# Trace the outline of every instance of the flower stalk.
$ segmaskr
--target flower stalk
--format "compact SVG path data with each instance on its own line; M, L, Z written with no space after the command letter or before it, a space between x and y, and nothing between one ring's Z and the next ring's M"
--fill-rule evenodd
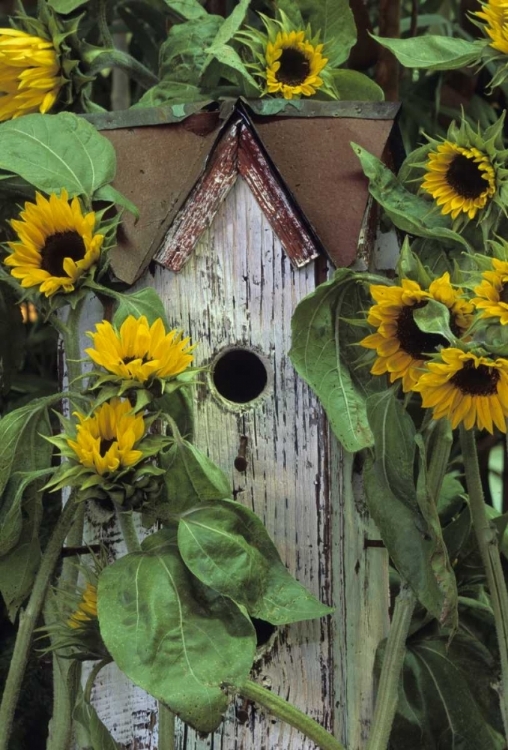
M156 75L128 53L112 48L106 49L96 49L88 51L84 55L85 60L89 63L88 74L93 75L106 68L118 68L123 70L144 89L148 89L156 85L159 81Z
M406 641L416 600L411 590L407 584L403 584L396 599L393 617L389 633L377 692L377 696L373 719L366 750L386 750L398 702L398 692L401 671L406 650Z
M477 455L474 431L465 429L461 424L460 435L462 452L472 523L475 533L478 546L486 572L487 582L491 596L501 663L501 682L500 699L505 735L508 739L508 595L500 558L496 532L490 524L486 511Z
M14 715L28 659L33 633L42 609L47 589L60 555L62 547L75 518L76 510L76 504L71 496L64 507L41 560L41 564L35 579L31 595L25 610L21 615L14 649L0 707L0 750L8 750Z
M319 724L301 711L270 691L255 682L249 680L236 691L242 696L257 703L269 711L272 715L294 727L318 746L322 750L345 750L344 746Z

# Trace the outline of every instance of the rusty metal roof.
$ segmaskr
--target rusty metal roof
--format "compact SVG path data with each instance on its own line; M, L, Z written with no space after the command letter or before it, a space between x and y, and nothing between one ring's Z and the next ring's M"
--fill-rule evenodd
M324 251L337 266L349 265L355 258L359 234L368 198L368 183L349 144L353 139L380 159L386 147L399 105L391 103L333 102L304 101L291 102L269 99L253 102L227 101L212 111L202 111L203 103L131 110L125 112L94 115L88 117L116 147L118 166L114 186L138 206L141 218L136 222L131 215L124 214L118 245L112 252L112 268L118 278L129 284L136 280L156 254L176 218L179 222L192 205L186 198L201 184L206 192L206 173L217 161L213 156L221 147L221 142L241 117L244 130L254 138L264 156L260 180L265 174L267 189L276 184L284 194L288 222L303 227L316 246L316 252ZM245 155L241 158L243 173L249 168ZM272 220L272 225L279 235L281 226Z

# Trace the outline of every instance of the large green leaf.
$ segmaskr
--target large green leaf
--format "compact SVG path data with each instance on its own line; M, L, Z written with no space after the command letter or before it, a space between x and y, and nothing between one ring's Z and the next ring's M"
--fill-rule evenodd
M55 115L32 114L0 124L0 168L20 176L38 189L48 193L66 189L70 196L81 195L92 197L96 190L114 179L116 167L116 155L112 143L97 131L93 125L73 114L66 112Z
M369 179L369 190L372 195L383 207L390 218L397 227L404 231L417 236L438 238L460 244L468 250L473 250L463 237L450 228L450 220L439 212L431 202L406 190L393 173L378 159L356 144L352 143L353 149L360 160L364 172Z
M177 514L182 513L204 502L229 498L233 495L229 479L223 471L202 452L191 443L178 437L175 442L161 457L161 464L166 471L164 478L165 491L164 504L161 502L156 509L156 514L163 520L173 517Z
M340 100L349 101L384 101L384 91L373 80L364 74L354 70L342 69L337 69L332 72L334 84Z
M171 10L175 11L178 15L187 20L205 19L207 12L197 0L164 0L166 4Z
M5 490L2 500L2 506L0 510L0 557L9 553L16 545L21 535L23 527L23 509L32 503L38 501L38 492L43 483L39 481L53 472L54 468L50 466L52 449L50 443L46 441L46 446L41 446L46 452L46 468L37 469L26 472L17 472L12 475ZM40 451L39 455L44 457L44 452ZM44 463L37 460L38 465ZM50 434L49 428L46 434Z
M390 747L394 750L407 750L411 748L424 748L428 750L443 750L448 747L457 750L504 750L506 745L503 738L498 696L492 686L497 680L497 668L494 660L481 642L465 633L460 633L450 642L447 636L416 639L409 639L399 689L399 703L390 738Z
M279 625L324 616L332 610L318 601L290 575L281 560L276 548L259 518L251 511L237 503L223 501L202 507L184 515L180 520L178 528L178 545L184 561L195 576L208 586L246 608L251 616Z
M351 49L355 43L357 38L356 27L353 14L351 10L349 0L303 0L300 5L303 15L307 15L313 34L320 30L320 40L326 44L323 53L328 59L329 67L335 67L347 60Z
M167 39L160 48L160 72L161 82L158 86L162 85L166 78L171 84L178 82L194 87L198 84L201 71L208 57L204 50L211 45L223 21L222 17L215 15L207 15L206 17L188 21L182 24L176 24L170 29ZM206 98L203 93L201 98Z
M4 491L11 474L17 471L29 470L31 465L27 465L27 458L46 448L42 434L49 434L44 427L47 423L47 408L61 399L61 394L53 394L53 395L33 400L27 405L8 413L0 419L0 444L2 448L0 455L0 498Z
M172 530L162 530L143 544L143 551L125 556L101 572L98 587L98 614L101 634L106 646L119 667L136 684L164 703L183 720L201 732L211 732L217 727L230 699L220 687L225 684L239 686L245 682L251 668L255 652L255 631L250 621L233 602L217 594L201 584L193 577L180 558Z
M394 564L403 579L407 581L420 601L435 618L454 627L456 620L456 592L453 575L447 567L446 551L441 536L433 524L434 519L427 506L430 501L422 496L426 488L414 483L411 461L414 456L416 433L411 419L391 390L386 394L371 396L368 401L368 409L375 440L375 457L366 459L364 473L364 483L368 507Z
M321 285L298 304L292 320L292 347L289 354L296 371L310 386L318 396L327 414L332 430L347 450L353 452L373 444L373 438L366 415L365 397L355 383L345 362L342 349L345 343L345 325L341 321L342 310L356 283L350 271L343 269L336 273L335 277Z
M436 35L427 35L405 39L395 39L383 38L372 35L379 43L390 50L404 67L415 68L421 68L431 70L450 70L464 67L478 61L486 42L470 42L462 39Z
M87 0L48 0L48 4L58 13L62 14L66 14L70 13L87 2Z

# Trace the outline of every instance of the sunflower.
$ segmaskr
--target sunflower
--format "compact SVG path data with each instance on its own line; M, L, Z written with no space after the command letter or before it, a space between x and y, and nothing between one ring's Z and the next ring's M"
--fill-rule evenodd
M405 392L412 390L421 376L421 367L440 346L449 346L447 341L442 335L423 332L418 327L414 319L414 311L425 306L428 299L434 299L450 309L450 327L455 336L461 336L472 322L473 305L461 297L462 291L451 286L449 272L432 282L428 291L422 290L418 283L404 278L399 286L370 285L370 294L377 303L370 308L367 320L371 325L377 328L377 332L369 335L359 342L364 347L376 350L377 357L371 369L371 373L377 375L389 373L390 383L402 378L402 387Z
M496 191L496 175L494 167L487 155L475 147L465 148L447 140L428 154L425 176L421 187L435 199L437 205L441 207L441 214L450 214L453 221L462 213L467 214L469 219L474 219L477 213L485 207Z
M286 99L302 96L312 96L323 84L323 79L318 76L329 61L322 56L323 44L313 45L305 36L305 32L301 30L288 32L280 31L274 42L268 42L265 50L266 64L266 86L269 94L281 94Z
M318 92L330 98L338 98L333 77L334 67L331 63L325 49L325 45L319 41L319 33L313 34L309 24L303 29L303 20L300 25L292 23L283 11L278 10L276 19L268 17L261 13L259 15L265 27L265 32L250 27L237 33L236 38L243 42L253 62L247 62L247 66L265 87L261 95L271 94L281 96L285 99L289 100L303 96L313 96ZM333 55L334 50L330 47Z
M473 14L487 23L483 26L484 30L491 39L490 47L504 54L508 54L508 2L505 0L488 0L488 3L482 5L482 10Z
M140 461L144 455L143 451L134 449L135 445L141 440L145 433L145 422L140 414L132 415L130 403L116 398L107 403L102 404L89 418L78 412L75 413L80 423L77 427L77 433L76 440L67 439L67 443L74 452L82 466L92 469L101 476L118 471L123 468L132 466Z
M0 28L0 122L35 112L47 113L53 107L65 82L61 72L59 56L52 42L17 29Z
M184 371L193 360L192 351L194 347L189 345L190 338L183 338L182 332L175 330L166 333L163 321L159 317L150 327L145 315L137 319L131 314L124 321L118 331L108 320L96 324L97 333L87 332L93 340L94 347L84 350L94 362L111 373L125 380L135 380L144 384L154 378L166 379L174 377Z
M433 419L449 418L453 429L463 422L466 429L472 429L475 425L492 433L494 424L501 432L506 432L506 419L508 415L508 360L500 358L494 360L455 348L442 349L440 355L441 361L433 361L426 364L427 372L423 373L412 389L421 393L423 408L433 408Z
M502 325L508 324L508 262L493 258L492 263L494 270L482 273L482 282L473 290L477 296L472 301L479 310L483 310L481 317L484 318L497 317Z
M97 590L96 586L88 582L75 611L70 615L68 622L69 627L76 629L81 628L88 623L97 619Z
M39 287L39 292L49 298L57 292L67 293L72 292L81 276L98 262L104 235L94 234L96 219L95 212L83 213L80 203L76 196L70 203L66 190L62 190L60 197L52 193L48 199L36 192L36 203L26 202L19 219L9 222L17 234L19 240L7 243L12 251L4 260L5 264L12 267L11 275L20 280L22 288Z

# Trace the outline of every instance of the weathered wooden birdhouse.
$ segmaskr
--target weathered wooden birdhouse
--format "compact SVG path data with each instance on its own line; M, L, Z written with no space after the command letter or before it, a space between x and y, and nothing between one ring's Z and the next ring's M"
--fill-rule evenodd
M367 181L349 144L353 140L380 158L386 151L397 105L378 103L279 103L271 105L232 103L219 110L185 115L169 109L134 110L120 117L113 113L92 118L117 149L119 168L115 186L140 208L140 220L125 216L119 245L112 254L112 268L118 279L130 285L155 287L165 304L169 321L197 343L195 364L208 368L195 392L195 443L230 475L236 499L259 514L290 572L321 600L336 607L333 616L288 626L273 637L271 629L259 628L260 652L256 679L281 694L333 732L352 750L364 748L372 710L373 688L372 667L377 644L385 636L388 623L387 555L380 546L354 481L352 457L343 452L331 434L317 398L296 374L288 357L291 342L291 317L298 302L339 266L368 261L375 244L377 217L368 199ZM177 750L311 750L314 746L295 730L240 701L230 711L215 735L202 738L183 725L177 726ZM94 700L99 713L118 741L131 748L156 748L156 702L128 684L114 667L107 667L97 678Z

